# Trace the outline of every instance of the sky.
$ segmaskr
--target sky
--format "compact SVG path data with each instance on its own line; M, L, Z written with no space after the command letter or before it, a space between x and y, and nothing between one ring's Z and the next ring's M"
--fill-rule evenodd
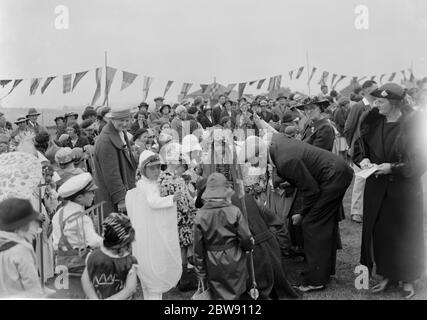
M2 107L16 107L61 108L65 106L85 106L91 101L96 87L94 69L104 65L104 52L108 51L108 65L118 69L108 97L110 104L138 104L143 98L143 75L155 78L146 101L152 104L154 97L162 95L167 80L176 81L166 96L166 102L175 102L183 82L194 83L190 91L200 89L199 84L216 81L223 84L246 82L282 74L282 86L308 93L306 69L299 80L289 80L288 71L307 65L307 52L309 68L318 67L311 83L311 94L320 92L318 82L322 71L348 76L337 89L347 85L350 78L385 74L413 67L415 77L427 76L427 1L423 0L212 0L69 0L0 0L0 79L26 78L11 94L0 101ZM72 93L62 94L62 75L90 70ZM42 96L39 88L34 96L29 96L30 78L45 77L58 75ZM69 13L69 29L55 29L55 7L65 4ZM356 15L355 8L364 4L369 10L369 29L358 30L355 26ZM120 92L122 70L137 73L138 77L130 87ZM261 91L250 87L244 92L257 94L266 91L268 79ZM5 96L10 89L11 83L0 90L0 97ZM101 103L104 97L102 93L97 104Z

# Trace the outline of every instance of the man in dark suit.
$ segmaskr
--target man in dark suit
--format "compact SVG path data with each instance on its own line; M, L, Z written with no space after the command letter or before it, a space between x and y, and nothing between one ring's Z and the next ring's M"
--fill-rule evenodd
M214 122L213 125L215 125L219 124L221 118L221 114L225 108L224 105L228 98L226 95L221 95L220 94L218 103L215 105L212 111L212 118Z
M30 108L26 117L28 120L28 129L34 132L35 136L36 135L40 132L46 132L47 130L37 122L37 120L39 116L40 115L35 108Z
M231 119L231 128L235 128L236 122L237 113L233 110L232 109L232 102L228 100L228 101L225 102L224 107L220 115L220 121L225 117L230 117Z
M137 164L132 154L127 131L130 127L132 116L130 108L126 107L122 107L111 110L105 117L111 120L104 127L95 144L94 158L95 174L95 180L98 187L96 194L97 202L105 201L104 208L104 217L108 216L111 212L125 211L125 200L126 192L135 187L135 179Z

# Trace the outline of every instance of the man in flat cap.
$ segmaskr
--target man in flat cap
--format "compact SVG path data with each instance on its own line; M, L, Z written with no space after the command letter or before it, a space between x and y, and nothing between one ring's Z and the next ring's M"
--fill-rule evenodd
M130 107L118 107L111 110L105 117L110 120L102 130L95 143L94 159L95 173L95 180L98 187L96 194L97 202L105 201L104 208L104 215L106 216L113 212L126 211L125 202L125 196L127 191L135 187L135 180L137 164L131 151L130 137L127 131L131 126L132 115Z

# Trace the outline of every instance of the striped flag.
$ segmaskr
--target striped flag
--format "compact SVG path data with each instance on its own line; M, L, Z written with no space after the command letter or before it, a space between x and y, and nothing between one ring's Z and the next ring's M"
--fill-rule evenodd
M229 95L234 88L237 84L235 83L231 83L233 84L229 84L227 87L226 91L226 95Z
M396 75L396 72L393 72L388 79L388 82L392 82L394 79Z
M5 86L10 82L13 80L0 80L0 84L2 87L3 89L4 87Z
M310 83L317 69L316 67L313 67L310 75L308 81L308 83Z
M332 89L335 80L338 75L334 73L332 77L330 86Z
M318 84L322 85L326 84L326 83L329 73L328 71L324 71L322 74L321 78L318 83Z
M106 69L106 80L105 93L103 105L105 105L108 99L108 96L112 83L117 70L117 69L107 66Z
M143 85L143 101L145 102L147 98L149 90L154 79L152 77L144 76Z
M340 77L333 86L332 89L334 90L338 84L339 83L347 77L345 75L341 75ZM357 81L357 76L356 79Z
M79 72L75 75L72 87L72 92L76 86L80 81L87 73L89 71L82 71L84 72Z
M121 91L125 89L131 85L137 77L139 75L125 71L122 71L122 83L120 91Z
M299 79L304 69L304 66L303 66L299 68L296 75L296 79Z
M181 90L182 99L184 99L188 93L193 84L191 83L183 83Z
M33 78L31 81L30 91L30 95L34 95L40 83L41 79L42 78Z
M69 93L71 90L72 74L66 74L68 75L63 75L63 94Z
M16 79L13 84L12 88L10 90L7 95L9 95L23 80L24 79Z
M45 81L41 88L41 92L43 95L45 91L49 85L53 80L54 78L55 80L56 76L50 76L52 77L48 77Z
M174 82L174 81L169 80L166 85L163 95L163 99L164 98L166 94L169 90Z
M261 88L263 84L266 80L267 79L262 79L258 81L257 89L261 89Z
M207 84L200 84L200 86L202 90L201 94L202 93L203 95L206 91L209 85Z
M101 93L101 82L102 72L103 68L100 67L96 69L95 73L96 85L96 89L94 95L92 99L91 106L93 106L99 98Z
M292 79L292 78L294 70L290 70L292 71L289 71L289 75L291 81Z
M238 86L238 98L241 98L243 95L244 90L246 86L246 82L242 83L239 83Z

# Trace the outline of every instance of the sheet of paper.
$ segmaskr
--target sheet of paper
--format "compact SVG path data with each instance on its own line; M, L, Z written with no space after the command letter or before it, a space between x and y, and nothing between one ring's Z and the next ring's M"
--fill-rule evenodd
M370 176L376 171L378 166L376 165L374 165L374 166L368 169L365 169L360 171L356 173L356 176L366 179Z

